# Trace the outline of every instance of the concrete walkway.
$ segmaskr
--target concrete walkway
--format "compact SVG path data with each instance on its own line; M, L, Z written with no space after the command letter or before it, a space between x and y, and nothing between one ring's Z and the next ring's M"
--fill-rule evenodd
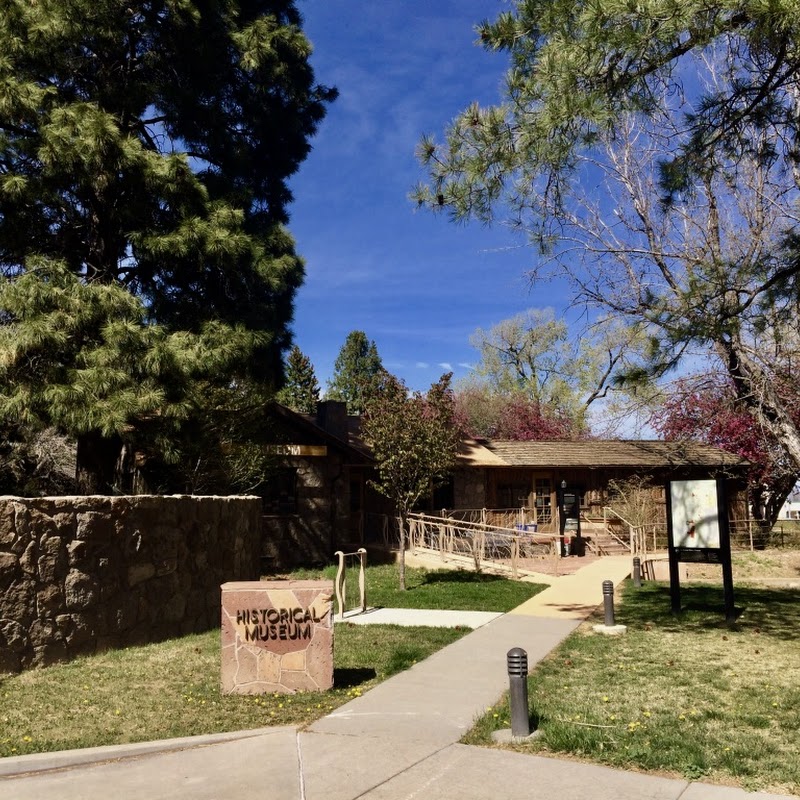
M479 714L495 702L507 687L506 654L513 647L524 647L531 667L579 625L587 612L602 603L602 580L620 581L629 571L628 559L607 558L563 579L513 611L482 624L471 633L403 673L398 674L301 731L287 727L164 742L0 759L0 797L10 800L94 800L99 797L126 800L476 800L504 796L549 800L774 800L778 796L606 768L569 761L457 744Z
M431 610L396 608L368 608L366 612L354 611L345 613L343 619L336 618L335 623L344 622L360 625L383 624L406 626L449 627L465 627L474 629L482 626L500 617L502 613L471 611L439 610Z

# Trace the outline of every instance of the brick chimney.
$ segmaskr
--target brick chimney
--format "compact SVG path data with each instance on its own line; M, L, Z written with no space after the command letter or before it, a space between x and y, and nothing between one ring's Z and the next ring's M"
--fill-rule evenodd
M319 401L317 405L316 423L328 433L346 442L348 438L347 409L345 402L331 400Z

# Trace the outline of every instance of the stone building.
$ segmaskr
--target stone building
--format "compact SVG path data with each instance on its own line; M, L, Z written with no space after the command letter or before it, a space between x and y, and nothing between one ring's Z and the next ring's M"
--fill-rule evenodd
M370 513L387 513L391 510L382 497L369 487L368 479L373 469L373 458L359 437L359 417L347 416L345 404L337 401L319 402L316 416L300 414L276 403L270 408L274 421L274 442L270 447L277 460L276 471L264 491L263 520L263 567L266 572L298 565L330 563L336 550L359 546L365 539L364 527Z
M418 510L438 513L488 509L490 522L493 510L524 510L525 522L536 522L543 533L558 529L557 511L566 491L576 499L574 513L586 521L602 519L611 481L623 481L638 475L659 486L668 479L726 478L732 519L747 519L745 460L707 444L652 441L590 440L573 442L466 440L461 447L456 468L447 484L434 488L419 504ZM386 499L369 486L375 466L369 449L360 437L358 417L348 417L343 402L320 402L316 416L302 415L275 404L276 443L273 447L281 462L264 501L264 566L286 567L295 563L329 563L336 549L354 549L363 544L385 541L387 519L393 512Z

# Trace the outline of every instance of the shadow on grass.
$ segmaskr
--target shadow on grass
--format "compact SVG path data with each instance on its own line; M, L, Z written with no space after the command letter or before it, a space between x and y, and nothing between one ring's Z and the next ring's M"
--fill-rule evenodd
M699 633L708 630L729 629L735 631L751 632L780 639L796 639L800 626L800 590L762 587L733 587L737 619L731 623L725 621L723 587L699 584L681 587L682 614L672 615L669 583L647 584L637 590L629 584L624 589L624 602L618 616L618 622L634 627L646 627L649 623L667 631L694 631Z
M425 576L420 586L428 584L468 584L489 583L508 580L502 576L463 570L458 570L442 570L434 572L428 572Z
M375 668L334 668L334 685L338 688L349 688L359 686L375 678L377 674Z

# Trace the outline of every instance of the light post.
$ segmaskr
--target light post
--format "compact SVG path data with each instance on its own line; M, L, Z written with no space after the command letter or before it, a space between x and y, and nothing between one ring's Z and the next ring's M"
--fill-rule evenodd
M570 549L566 537L574 532L574 555L580 556L584 554L580 520L580 498L577 490L567 492L567 480L561 480L560 523L560 532L562 544L562 554L569 555ZM570 523L568 527L568 507Z

